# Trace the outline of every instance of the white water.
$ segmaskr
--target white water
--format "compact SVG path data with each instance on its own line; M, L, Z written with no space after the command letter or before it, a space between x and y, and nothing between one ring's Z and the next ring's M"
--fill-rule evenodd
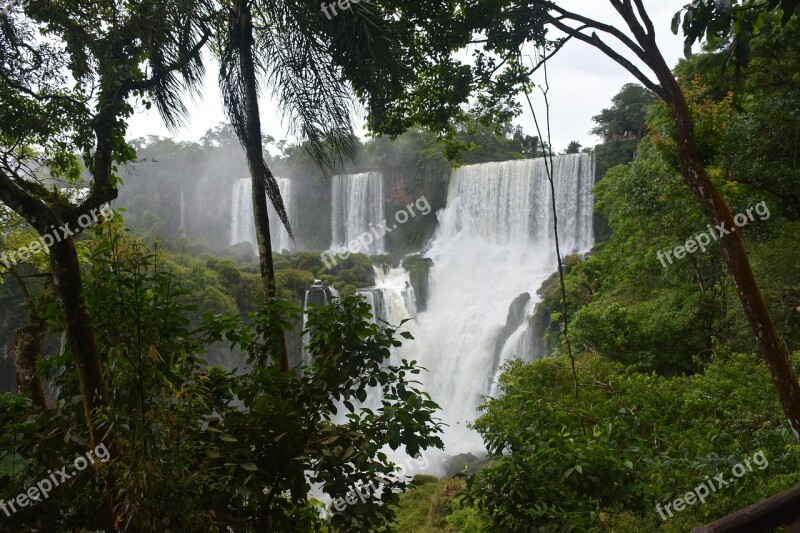
M250 243L253 248L254 254L257 249L257 244L253 211L251 178L240 178L234 185L232 199L232 213L230 237L230 245L246 242ZM272 249L276 251L281 251L285 249L291 250L295 247L277 215L269 199L267 199ZM282 198L291 221L293 211L291 179L276 177Z
M362 295L370 305L373 311L373 322L383 325L387 323L393 326L398 326L401 321L415 318L417 314L415 293L411 285L408 273L402 268L393 268L386 271L378 267L374 267L376 283L375 287L358 290L358 293Z
M185 233L186 226L185 221L185 197L183 185L180 185L180 219L179 230L183 233Z
M302 331L306 331L308 320L308 316L307 312L313 306L318 306L327 304L332 299L338 299L340 296L336 288L332 286L315 285L310 289L305 291L303 306L303 320ZM311 365L313 361L308 346L311 340L311 332L303 333L302 342L302 361L307 365Z
M349 243L367 235L372 242L355 251L367 254L382 254L385 250L384 237L375 237L373 229L385 223L384 208L383 177L378 171L356 174L335 175L332 179L332 213L331 217L332 229L332 249L348 248Z
M541 284L556 268L550 193L543 159L473 165L454 170L450 182L447 207L438 214L439 226L426 255L434 261L428 310L418 315L414 340L405 358L414 358L430 372L422 375L424 387L443 408L442 418L450 427L445 430L444 439L448 456L483 449L480 437L465 425L477 417L482 397L491 393L499 365L496 359L495 344L506 319L510 303L525 291L533 297L525 312L531 313ZM554 172L562 254L588 251L593 244L592 197L590 191L594 181L594 162L588 153L556 157ZM526 357L531 335L526 321L506 342L502 352L502 361L517 356Z
M410 283L409 274L401 267L384 270L378 267L374 267L376 286L363 289L357 291L371 307L373 316L372 322L383 327L388 326L398 327L400 331L409 331L413 334L416 328L415 318L417 314L415 292ZM413 346L413 341L408 341L405 345L398 348L390 348L391 355L385 365L400 365L403 359L409 357ZM376 387L369 390L367 400L359 407L366 407L376 411L381 407L382 393L380 387ZM343 405L334 419L335 423L346 423L345 409ZM404 455L392 452L390 448L385 447L384 452L399 462ZM401 326L402 321L407 322Z

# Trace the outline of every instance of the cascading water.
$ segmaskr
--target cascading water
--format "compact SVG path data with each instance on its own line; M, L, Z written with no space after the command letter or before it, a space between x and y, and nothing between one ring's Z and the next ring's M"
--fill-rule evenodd
M271 202L268 201L268 208L270 220L270 230L272 238L272 248L277 251L292 250L295 246L282 222L273 207ZM276 178L282 199L287 213L292 221L293 209L293 202L291 180L287 178Z
M482 396L490 394L500 363L514 356L526 357L530 336L527 319L502 345L501 355L497 358L497 344L512 302L524 292L532 297L525 307L526 317L532 312L540 285L556 268L550 192L543 159L472 165L455 170L451 177L446 208L439 213L439 226L426 255L433 260L430 297L426 311L419 314L414 335L417 340L411 343L406 358L414 358L430 372L421 375L425 390L443 406L442 420L448 424L444 437L448 455L483 449L480 440L465 424L475 419ZM593 243L591 187L594 183L594 161L589 153L555 157L553 170L562 254L588 251Z
M387 323L397 327L403 320L415 318L417 313L416 304L416 298L414 290L411 286L408 273L402 268L383 269L378 267L374 267L376 283L375 287L361 289L357 292L362 295L371 306L374 322L380 324Z
M357 291L371 307L374 323L383 326L389 325L399 327L401 331L415 331L415 318L417 313L415 292L410 283L409 274L402 268L384 268L374 267L376 286L363 289ZM367 400L360 406L369 408L374 411L380 408L382 393L377 387L369 391ZM409 348L405 346L398 348L390 348L391 355L387 364L398 365L409 355ZM340 415L334 420L338 423L346 423L345 409L340 409ZM401 326L402 321L409 321Z
M332 286L324 286L321 280L315 280L314 284L310 289L305 292L303 306L303 323L302 330L306 330L308 319L308 313L313 307L327 304L331 299L340 297L338 291ZM312 357L307 347L311 339L311 332L303 334L302 347L302 361L308 365L312 364Z
M230 246L243 242L248 242L254 246L256 241L252 208L252 197L251 180L248 178L241 178L234 183L232 199L232 209Z
M384 208L383 175L377 171L357 174L334 175L332 181L332 249L338 249L347 248L349 243L366 234L372 234L372 243L357 251L367 254L379 254L385 252L384 237L374 237L373 228L385 223Z
M185 215L185 199L184 188L181 183L180 190L180 219L179 230L183 233L185 233L186 226Z
M232 212L230 245L246 242L250 243L254 251L257 249L257 244L253 211L251 178L240 178L234 185L232 200ZM270 233L272 241L272 249L276 251L289 250L294 248L292 241L268 198L268 211L270 222ZM288 214L292 217L292 194L291 179L276 177L282 198Z

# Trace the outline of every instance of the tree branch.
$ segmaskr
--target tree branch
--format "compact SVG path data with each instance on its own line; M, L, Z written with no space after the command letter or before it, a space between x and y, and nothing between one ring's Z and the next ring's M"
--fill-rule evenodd
M641 47L644 55L639 57L647 63L648 57L645 51L654 41L647 34L637 18L634 9L629 0L608 0L626 23ZM642 0L637 0L637 9L639 4Z
M614 50L594 33L590 37L555 18L551 17L550 22L557 28L563 32L598 49L627 70L635 77L646 87L662 98L666 96L663 88L649 79L646 75L629 60Z
M48 226L56 222L52 210L36 200L34 196L19 187L19 185L3 171L0 171L0 200L24 218L29 224L35 228L42 234L46 231Z
M617 39L643 61L646 61L647 57L644 49L621 31L613 26L599 22L590 18L568 11L550 2L550 8L554 11L560 14L559 18L551 15L546 15L553 23L557 22L567 27L562 20L572 20L610 35ZM616 0L609 0L613 3Z
M642 0L634 0L636 7L638 11L639 15L643 22L647 31L647 34L650 39L652 43L655 43L655 30L654 25L645 8Z

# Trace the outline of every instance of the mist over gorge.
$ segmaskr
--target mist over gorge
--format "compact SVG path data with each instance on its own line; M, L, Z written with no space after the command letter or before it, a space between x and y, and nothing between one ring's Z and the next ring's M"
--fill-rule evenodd
M412 358L429 370L420 377L426 389L444 408L446 455L483 451L478 435L465 427L478 416L477 407L484 395L496 394L496 376L503 364L517 357L530 362L544 332L533 330L531 323L541 285L556 269L553 216L544 158L524 159L468 164L433 177L419 172L417 164L403 168L399 155L418 162L421 154L404 152L402 138L395 144L384 144L382 157L371 157L370 146L364 148L365 162L328 178L299 164L291 157L276 162L274 170L297 240L292 242L272 211L270 224L274 252L338 250L384 223L388 229L361 253L373 257L375 285L357 289L370 302L376 321L397 325L409 318L404 328L416 338L394 352L390 363ZM244 261L254 258L255 236L251 209L252 197L244 168L225 161L239 159L236 145L198 147L188 163L198 166L175 177L175 190L183 190L171 202L163 196L145 211L136 210L152 181L163 182L182 154L160 154L158 142L141 150L144 161L128 177L119 204L127 207L132 227L151 218L160 221L143 230L196 240L205 239L211 249ZM562 254L587 253L594 243L592 188L595 180L595 162L592 154L555 156L553 170ZM395 214L421 197L434 199L428 215L417 214L404 224L395 223ZM403 267L405 257L429 262L423 284ZM515 320L506 323L513 303L526 294L526 301ZM295 339L292 360L301 360ZM213 194L198 194L209 186ZM185 228L175 223L185 219Z

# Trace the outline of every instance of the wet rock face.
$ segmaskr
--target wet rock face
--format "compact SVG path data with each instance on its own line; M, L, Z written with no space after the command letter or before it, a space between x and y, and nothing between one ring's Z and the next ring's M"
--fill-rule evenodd
M403 266L409 273L409 277L410 283L414 290L416 297L416 303L417 311L421 312L426 310L429 297L430 289L429 281L430 277L430 271L433 265L432 259L422 257L418 255L406 257L403 262Z
M305 304L305 308L308 309L313 306L324 305L328 300L329 294L325 287L318 285L314 285L306 292Z
M502 349L509 337L523 324L526 319L525 309L531 299L530 294L526 292L521 294L513 300L510 306L505 325L498 335L495 345L496 360L499 360Z

